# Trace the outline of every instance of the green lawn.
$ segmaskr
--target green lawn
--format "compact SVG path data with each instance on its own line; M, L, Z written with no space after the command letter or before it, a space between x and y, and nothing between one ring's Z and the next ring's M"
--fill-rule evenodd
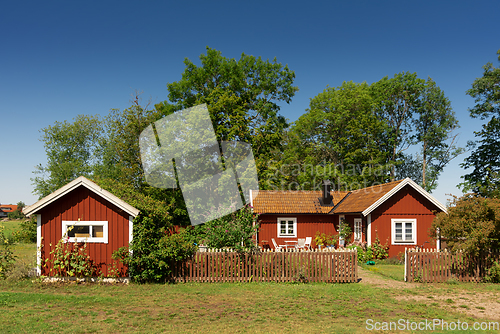
M442 293L465 294L469 292L495 294L497 301L500 294L499 288L491 285L420 285L406 289L383 289L361 284L301 284L245 283L149 285L48 284L24 280L16 282L0 281L0 309L2 316L0 323L0 333L44 332L87 333L91 332L122 333L144 332L149 333L303 333L367 333L367 319L396 322L400 319L407 319L415 322L440 318L450 322L458 319L471 323L485 320L477 317L464 315L450 308L450 300L429 299ZM400 300L401 297L408 298L422 297L423 301ZM461 307L457 296L456 308Z
M491 284L410 284L402 282L403 266L379 263L374 266L363 266L380 279L389 283L388 287L377 287L366 283L338 284L235 283L175 284L171 285L153 284L107 285L66 283L50 284L31 279L0 281L0 333L89 333L93 332L114 333L323 333L366 333L368 319L380 322L397 322L401 319L417 322L425 320L442 319L449 322L464 321L471 324L475 321L499 320L495 314L489 315L490 310L500 309L500 286ZM33 256L36 246L17 244L14 249L19 258ZM481 331L487 334L494 331ZM391 288L391 282L397 285Z
M18 229L22 221L23 220L9 220L7 221L0 221L0 226L2 226L6 229L4 231L5 235L7 238L11 238L13 232Z
M363 268L383 277L391 279L400 281L404 281L404 265L398 265L390 264L378 263L375 265L362 265Z

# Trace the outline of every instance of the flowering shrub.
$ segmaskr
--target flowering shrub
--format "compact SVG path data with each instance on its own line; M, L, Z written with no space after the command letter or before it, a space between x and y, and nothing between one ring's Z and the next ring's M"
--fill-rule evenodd
M387 259L388 255L389 244L382 245L377 235L375 240L371 246L364 242L354 242L347 247L351 249L357 248L358 260L361 263L365 263L365 262L377 259Z
M25 220L20 223L20 229L13 232L12 237L16 242L27 243L32 243L36 242L37 234L37 227L36 216L34 215L29 219Z
M15 263L16 258L11 249L10 242L6 237L4 233L4 227L0 225L0 278L5 279L13 268Z
M335 246L335 243L336 245L338 239L338 235L337 235L322 233L319 231L317 231L314 239L317 246Z
M87 243L74 243L68 242L68 237L61 239L50 253L49 257L45 260L45 266L50 263L52 266L49 271L51 275L67 277L85 277L96 276L98 273L87 252Z

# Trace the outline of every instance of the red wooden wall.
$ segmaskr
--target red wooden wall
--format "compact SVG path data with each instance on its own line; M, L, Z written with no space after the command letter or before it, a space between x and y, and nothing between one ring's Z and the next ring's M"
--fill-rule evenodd
M371 234L372 232L372 243L378 234L378 236L382 244L386 243L390 245L389 252L389 257L397 257L400 252L404 252L405 248L413 248L418 245L421 246L425 243L425 247L435 247L435 241L429 237L429 232L432 222L435 217L434 211L439 210L435 206L419 193L410 186L406 186L371 213L372 219ZM417 227L417 245L391 245L391 219L395 218L412 218L416 219Z
M55 247L57 243L62 237L62 220L70 221L79 219L83 221L108 221L108 243L87 243L88 254L105 276L108 276L108 269L112 269L113 261L111 257L113 252L121 247L129 245L129 215L111 203L84 187L80 186L63 197L50 204L46 207L40 210L41 220L42 250L41 248L42 263L41 274L49 276L49 267L44 267L44 259L48 258L50 253ZM123 274L127 270L118 262L118 268Z
M314 243L314 238L317 231L328 234L337 234L338 216L324 214L260 214L259 219L260 227L258 235L259 245L265 240L273 249L271 238L274 238L277 244L285 244L285 240L296 240L300 238L312 237L313 245L311 246L316 247ZM277 238L277 218L297 218L297 237Z

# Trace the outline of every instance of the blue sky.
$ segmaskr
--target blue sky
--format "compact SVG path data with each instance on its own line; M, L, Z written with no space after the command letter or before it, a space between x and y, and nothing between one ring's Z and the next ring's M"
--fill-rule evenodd
M309 100L329 86L338 86L344 81L366 82L371 83L403 71L417 72L420 78L432 77L450 100L461 125L460 144L464 146L483 122L469 118L467 109L473 105L473 100L465 93L475 78L482 75L482 66L489 61L498 66L496 52L500 47L499 23L500 1L417 1L313 1L307 2L279 1L191 1L187 2L153 1L84 1L10 1L3 4L0 13L0 29L2 36L0 58L0 177L0 203L7 204L22 201L29 205L36 201L31 182L35 165L46 163L45 153L39 130L58 121L71 120L78 114L105 115L113 108L123 109L130 106L131 95L137 90L142 92L143 101L156 103L167 99L167 83L179 80L184 69L183 59L187 57L199 65L198 57L209 46L221 51L223 56L238 59L242 53L274 59L289 66L296 74L295 84L300 90L290 104L281 105L281 114L293 122L308 108ZM456 187L465 171L459 167L465 154L452 162L445 170L433 195L445 204L448 193L461 194Z

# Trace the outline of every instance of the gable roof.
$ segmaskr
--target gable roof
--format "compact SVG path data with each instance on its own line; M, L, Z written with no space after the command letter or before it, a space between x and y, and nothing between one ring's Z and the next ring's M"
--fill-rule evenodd
M409 178L406 179L373 186L353 191L335 191L331 192L333 199L333 205L327 206L321 204L320 199L322 196L322 191L267 191L259 190L251 192L251 203L255 212L272 214L270 213L302 214L306 213L315 214L335 214L360 213L366 216L372 212L383 203L404 187L408 185L414 189L442 211L447 212L447 208L421 187Z
M400 184L402 180L382 184L368 187L353 191L334 209L332 213L359 213L364 211Z
M82 176L81 176L62 187L30 206L25 207L22 212L26 215L30 215L33 214L74 190L81 186L86 188L115 205L129 214L134 217L139 214L139 210L133 207L111 193L103 189L93 182Z
M365 217L388 199L400 190L406 186L410 186L433 204L439 209L443 212L447 213L447 208L425 190L420 186L409 178L399 181L395 181L398 182L394 187L385 190L388 190L372 204L361 212Z
M253 210L258 213L269 213L286 214L290 213L309 214L328 214L333 208L337 204L350 192L343 192L335 191L329 193L333 196L332 205L322 205L320 199L322 196L322 191L287 191L265 190L256 190L251 192L251 205L253 206Z

